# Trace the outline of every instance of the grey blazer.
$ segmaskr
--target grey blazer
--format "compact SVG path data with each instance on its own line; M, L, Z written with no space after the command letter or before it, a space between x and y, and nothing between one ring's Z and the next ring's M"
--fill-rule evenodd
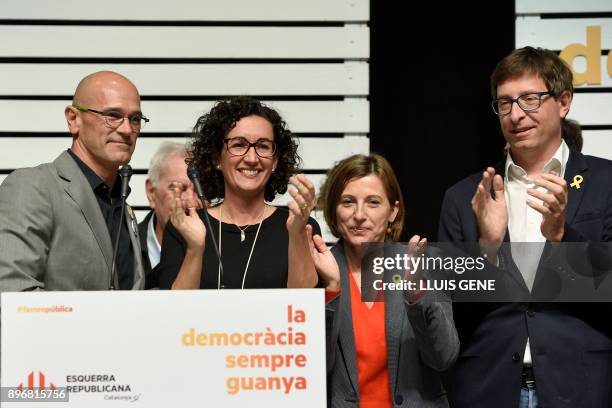
M418 303L411 305L404 300L403 291L387 291L385 295L386 329L389 377L392 400L397 407L448 407L446 394L441 381L439 372L448 369L454 362L459 352L459 341L452 317L452 305L447 302L435 302L435 294L429 292ZM331 249L340 268L341 280L341 295L329 304L326 312L328 324L328 398L331 407L359 407L359 393L354 333L352 319L349 278L342 240Z
M10 174L0 187L0 291L57 290L107 290L110 284L113 249L109 232L93 192L81 170L67 152L63 152L53 163L46 163L33 168L19 169ZM136 220L131 209L126 207L126 219L134 253L134 289L144 289L144 275ZM118 287L117 275L114 281Z

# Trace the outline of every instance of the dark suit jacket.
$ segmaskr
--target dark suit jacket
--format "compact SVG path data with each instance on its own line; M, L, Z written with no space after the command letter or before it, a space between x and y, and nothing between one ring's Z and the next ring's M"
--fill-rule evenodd
M454 303L455 320L461 343L461 353L451 374L450 399L452 407L494 407L518 407L522 365L527 338L529 336L538 397L542 407L612 407L612 338L610 318L610 303L494 303L466 304ZM571 151L564 175L569 187L564 242L592 241L597 242L612 242L612 162ZM459 182L446 192L442 207L438 241L478 242L479 233L470 202L482 175L476 174ZM542 276L552 272L541 259L534 287ZM510 257L508 274L515 280L520 274ZM579 189L569 186L577 174L584 178ZM497 172L503 175L503 163L497 166ZM586 249L585 259L591 256Z
M159 288L159 275L153 272L153 268L151 266L150 259L148 253L148 247L147 243L148 237L148 225L150 221L154 214L154 210L151 210L144 219L143 221L138 224L139 236L140 240L141 254L143 260L143 264L145 276L145 289Z
M448 407L446 394L441 382L439 372L448 368L455 360L459 347L456 331L453 323L451 305L447 302L436 302L434 294L429 294L413 305L406 304L402 291L389 291L385 296L386 329L389 377L392 400L397 407ZM359 392L354 334L352 319L349 274L342 240L332 250L340 269L341 277L341 295L329 304L327 308L328 322L333 322L327 329L328 337L328 389L331 407L359 407Z

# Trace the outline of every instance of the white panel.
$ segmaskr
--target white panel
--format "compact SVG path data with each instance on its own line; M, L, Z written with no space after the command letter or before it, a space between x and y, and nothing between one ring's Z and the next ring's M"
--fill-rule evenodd
M128 200L129 204L133 206L150 206L146 194L145 183L147 176L146 174L134 174L131 178L129 185L130 185L131 191Z
M364 62L350 62L329 64L0 64L0 95L72 95L80 79L91 73L103 70L111 70L123 74L134 82L142 95L338 95L368 95L368 64Z
M47 26L5 25L0 27L0 38L11 40L0 41L0 57L68 57L73 58L96 57L119 58L339 58L365 59L369 57L369 31L366 25L353 25L342 27L223 27L113 26Z
M586 26L601 26L601 45L602 49L607 50L612 49L612 18L565 19L542 19L538 17L528 16L530 17L517 17L516 24L516 39L515 43L517 48L525 46L537 46L554 50L560 50L573 43L586 44Z
M326 243L335 243L338 239L332 235L325 221L322 211L313 211L311 214L312 217L316 219L320 226L322 231L322 236Z
M583 13L590 12L608 12L612 11L612 2L609 0L548 0L515 0L515 8L516 14L554 13L570 13L579 12Z
M612 93L581 93L574 95L574 99L568 117L576 120L582 125L612 125Z
M251 0L233 0L229 1L209 0L175 0L171 2L164 0L108 0L94 7L91 3L80 0L55 0L51 1L29 0L1 0L0 5L0 19L80 20L141 21L145 20L160 21L362 21L369 20L369 0L259 0L255 3Z
M583 153L612 160L612 130L584 130L583 135L584 142L583 149Z
M148 206L149 204L146 194L145 187L145 183L147 176L146 174L136 174L132 176L130 183L131 191L129 201L132 206ZM322 184L326 177L324 173L320 174L310 174L306 176L312 181L315 186L316 192L318 193ZM291 198L288 192L284 194L277 196L273 203L275 205L282 206L286 206ZM0 183L5 176L0 174Z
M317 195L319 194L321 185L325 181L326 177L325 173L319 174L309 174L305 176L315 185L315 190ZM286 206L292 198L288 192L282 195L277 196L273 202L274 205L281 206Z
M331 243L338 241L331 233L325 222L322 212L318 211L312 211L311 215L319 224L321 228L322 232L322 237L326 242ZM136 217L139 222L143 220L146 216L149 210L136 210L135 213Z
M364 98L352 98L344 101L294 101L268 102L270 106L274 106L281 114L293 132L306 133L369 133L369 102ZM63 114L65 106L71 101L61 100L48 101L0 100L0 132L62 132L68 131ZM156 132L189 133L199 116L210 110L215 102L209 101L142 101L142 110L151 120L142 133Z
M348 136L343 138L313 138L306 148L306 143L301 143L299 151L304 163L306 169L327 169L332 167L337 162L353 154L369 154L369 138L365 136Z
M42 137L20 138L2 137L0 140L0 165L2 169L11 169L23 167L31 167L43 163L52 161L63 151L70 147L71 143L71 137L66 137L46 138ZM150 160L158 145L165 140L177 142L184 142L184 139L171 138L167 139L149 138L140 138L138 142L130 164L135 169L146 169Z
M0 137L0 169L12 169L20 167L28 167L51 161L71 145L71 137L44 138L36 137L27 138L13 137ZM335 162L351 154L369 152L369 139L364 136L354 136L342 138L305 138L300 141L299 151L303 161L303 168L308 169L327 169L333 166ZM144 137L139 139L130 164L135 169L147 169L150 159L163 141L185 142L183 138L148 138Z

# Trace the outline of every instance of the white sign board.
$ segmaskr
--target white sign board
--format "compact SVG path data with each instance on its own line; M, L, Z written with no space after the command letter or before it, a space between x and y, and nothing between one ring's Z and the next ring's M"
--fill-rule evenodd
M323 290L267 290L100 292L3 293L1 299L1 382L3 394L2 407L24 407L32 404L17 402L19 398L60 399L67 390L68 402L36 402L35 407L172 407L309 407L324 407L326 402L324 299Z

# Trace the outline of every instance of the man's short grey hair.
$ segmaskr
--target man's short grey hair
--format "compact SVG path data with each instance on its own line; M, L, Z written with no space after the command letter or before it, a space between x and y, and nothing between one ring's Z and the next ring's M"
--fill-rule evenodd
M151 181L154 187L156 186L159 179L164 172L166 163L169 157L175 155L179 155L183 157L187 156L188 145L175 142L163 142L153 156L150 162L148 173L148 177Z

